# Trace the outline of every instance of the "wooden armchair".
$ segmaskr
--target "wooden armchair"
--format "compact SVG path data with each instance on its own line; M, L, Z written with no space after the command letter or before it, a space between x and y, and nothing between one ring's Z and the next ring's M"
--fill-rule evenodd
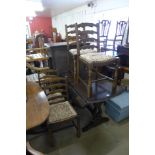
M49 78L54 76L55 78L56 74L56 70L52 69L48 68L50 67L45 67L39 68L41 67L35 67L31 64L30 63L26 63L26 67L35 73L26 76L27 81L31 81L38 82L40 85L40 80L41 82L42 78L46 79L44 78Z
M51 76L57 75L56 74L56 70L50 68L48 64L49 59L48 54L48 48L44 47L40 48L35 48L27 49L26 52L27 52L26 55L26 65L27 69L31 70L35 74L27 75L27 79L28 81L32 81L39 82L40 85L40 81L42 77L46 75L46 77L50 75ZM40 65L35 65L38 64L34 62L39 62L39 64L42 64Z
M68 99L68 87L67 80L66 78L58 77L53 77L46 79L42 79L41 84L41 86L45 92L47 96L50 106L50 112L47 123L49 131L49 133L62 129L63 129L63 125L65 125L65 123L72 122L72 123L75 127L77 130L77 136L80 137L80 120L79 116L75 110L70 103L70 102Z

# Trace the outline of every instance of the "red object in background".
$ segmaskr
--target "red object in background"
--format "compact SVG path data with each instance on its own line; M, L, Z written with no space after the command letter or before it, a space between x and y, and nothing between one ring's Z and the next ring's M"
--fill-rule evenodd
M26 17L26 21L28 21L30 26L31 34L32 36L36 30L40 32L41 32L42 29L44 32L47 36L47 37L51 38L51 35L52 31L51 33L52 25L51 17L42 17L36 16L38 17L33 17L32 21L31 19L30 21L30 17Z

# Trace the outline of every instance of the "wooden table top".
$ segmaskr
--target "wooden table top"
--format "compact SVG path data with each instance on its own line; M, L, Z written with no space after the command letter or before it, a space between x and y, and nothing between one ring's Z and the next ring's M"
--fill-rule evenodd
M39 125L43 123L47 118L49 114L49 106L47 98L44 92L37 83L33 82L27 82L26 87L27 100L26 105L26 129L30 129Z

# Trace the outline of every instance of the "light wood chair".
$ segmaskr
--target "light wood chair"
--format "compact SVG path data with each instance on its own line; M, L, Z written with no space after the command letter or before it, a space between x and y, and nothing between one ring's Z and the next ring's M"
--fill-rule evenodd
M58 76L56 74L56 70L52 69L48 68L50 67L45 67L39 68L41 67L35 67L31 64L30 63L26 63L26 67L35 73L26 76L27 81L31 81L38 82L40 85L40 81L41 81L43 77L44 79L47 78Z
M82 24L77 24L76 28L77 44L77 81L79 81L86 87L87 91L87 97L90 98L92 97L92 83L94 83L96 84L96 86L98 81L107 80L107 79L112 81L113 83L112 90L112 94L114 94L116 90L117 84L116 85L117 75L117 70L119 62L119 58L113 57L115 56L110 56L106 55L102 52L100 52L100 46L99 27L99 23L96 24L92 23L80 23ZM113 79L104 75L99 72L101 67L107 66L109 65L113 65L115 69L114 70L114 77ZM81 68L79 67L83 64L86 66L87 70L86 70L88 77L87 81L86 81L81 78L82 76L80 73ZM87 51L85 54L81 53L82 49ZM95 79L94 81L92 72L96 74ZM87 38L83 37L83 33L84 34L88 36ZM83 28L82 32L78 30L81 28ZM81 44L84 43L84 45Z
M35 65L34 63L35 67L46 67L50 66L48 64L48 58L49 60L48 53L48 48L46 47L42 47L40 48L34 48L26 49L26 62L32 63L39 62L39 65ZM41 62L41 66L40 64Z
M67 78L59 77L53 77L46 79L43 78L41 82L41 86L45 92L47 96L50 106L50 112L47 123L49 131L49 133L59 130L64 128L65 124L65 123L72 122L73 126L74 125L77 130L77 135L79 138L81 133L80 130L80 119L78 114L73 107L70 102L68 96L68 89Z
M46 75L46 77L50 75L51 76L57 75L56 74L56 70L50 68L49 65L48 49L47 47L39 47L41 48L35 48L27 49L26 52L26 66L29 70L33 71L33 74L29 75L27 75L27 79L28 81L32 81L39 82L40 85L40 81L42 77ZM40 43L40 46L43 46L42 41L42 40L38 43ZM34 63L37 62L39 63ZM39 41L39 38L38 39ZM36 65L37 64L39 65Z
M94 43L95 38L91 37L91 38L87 36L90 35L96 34L96 32L92 30L88 30L84 29L87 28L79 25L81 24L74 23L76 24L69 25L65 25L66 33L66 37L68 52L68 63L69 73L70 71L73 78L74 84L78 81L78 76L79 66L78 61L79 55L85 54L88 53L95 52L99 50L99 44L98 44L98 48L97 50L93 50L93 45L89 48L87 47L90 47L86 45L89 45L91 41L92 42ZM88 23L88 26L92 27L96 24ZM86 48L80 49L79 53L78 51L80 47L81 46ZM81 39L79 43L78 37L79 39L78 35L80 35ZM97 46L94 46L94 48L97 47Z

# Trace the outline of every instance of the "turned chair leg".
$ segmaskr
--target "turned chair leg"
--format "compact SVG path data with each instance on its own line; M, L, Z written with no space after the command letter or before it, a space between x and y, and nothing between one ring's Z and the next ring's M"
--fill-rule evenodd
M92 71L90 67L88 69L88 88L87 86L88 90L87 88L88 94L88 98L91 97L92 93L92 80L91 82Z
M81 135L80 122L80 116L77 116L77 137L80 137Z
M54 137L53 134L51 127L47 125L48 131L48 139L49 143L51 146L55 146L56 142Z
M79 56L77 56L77 84L79 84L79 78L80 74L79 76L80 72L80 63Z
M112 87L112 95L115 95L117 88L117 84L118 80L117 82L118 76L118 64L119 60L116 65L115 71L114 74L113 82Z
M74 57L73 61L74 65L73 68L74 66L73 72L74 76L73 74L74 78L73 76L74 80L74 85L76 81L76 61Z

